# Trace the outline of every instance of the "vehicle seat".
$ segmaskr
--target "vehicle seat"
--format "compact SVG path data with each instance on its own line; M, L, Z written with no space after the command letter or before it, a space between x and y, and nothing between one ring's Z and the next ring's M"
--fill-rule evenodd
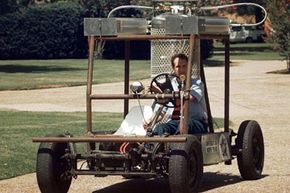
M147 105L145 106L135 106L131 108L129 112L126 116L124 120L122 122L120 128L112 135L126 135L124 136L133 135L144 136L146 135L146 131L143 126L144 120L148 122L151 117L152 117L153 113L152 107ZM142 110L144 115L144 117L143 119Z

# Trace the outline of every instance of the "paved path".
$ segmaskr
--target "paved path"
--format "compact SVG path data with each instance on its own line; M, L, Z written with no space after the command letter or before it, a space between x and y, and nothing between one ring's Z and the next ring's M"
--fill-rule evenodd
M226 166L222 164L205 167L203 186L202 191L207 192L269 192L274 193L279 192L290 193L290 122L289 118L290 102L290 75L268 74L267 72L285 68L285 64L280 61L236 61L232 63L231 72L231 88L230 119L233 123L233 127L236 131L241 121L249 119L256 119L261 125L263 130L265 145L265 162L263 175L262 179L255 181L242 181L240 177L236 161L230 166ZM72 87L68 88L61 88L25 91L4 91L0 92L0 109L24 110L29 111L85 111L85 87ZM119 193L123 192L130 193L158 193L164 193L169 191L167 182L162 180L125 180L118 176L114 177L99 178L95 178L91 176L80 176L78 179L73 181L70 192ZM205 69L213 116L216 117L223 117L223 67L208 67ZM18 177L0 181L0 192L39 192L34 174L29 174ZM120 112L123 106L111 101L105 102L95 102L94 111L101 111ZM93 86L95 91L100 90L109 93L121 93L123 86L119 83Z

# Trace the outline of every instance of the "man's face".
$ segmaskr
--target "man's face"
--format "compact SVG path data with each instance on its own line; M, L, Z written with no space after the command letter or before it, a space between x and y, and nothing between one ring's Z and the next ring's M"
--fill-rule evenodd
M174 74L178 76L183 75L185 75L186 77L187 72L186 74L187 70L187 64L188 64L187 60L178 58L175 58L173 62L174 63L173 72Z

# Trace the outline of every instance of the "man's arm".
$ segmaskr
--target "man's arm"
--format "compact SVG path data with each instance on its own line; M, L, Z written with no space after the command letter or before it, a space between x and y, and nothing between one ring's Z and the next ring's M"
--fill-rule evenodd
M193 102L198 102L204 97L203 94L204 87L202 81L199 79L196 80L194 79L191 84L192 84L190 90L190 101Z
M147 130L152 130L155 124L161 120L164 116L167 113L164 110L164 106L162 105L160 105L156 111L155 111L153 115L148 122L144 122L143 125L144 129Z

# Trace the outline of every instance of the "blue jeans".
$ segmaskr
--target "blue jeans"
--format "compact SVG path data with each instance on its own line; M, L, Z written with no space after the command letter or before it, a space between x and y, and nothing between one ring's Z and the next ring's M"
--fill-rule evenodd
M153 131L153 134L156 135L170 134L171 135L179 134L180 133L179 128L180 121L178 120L171 120L166 123L163 123L157 124ZM188 124L188 134L194 134L205 133L207 132L208 124L201 120L189 119Z

